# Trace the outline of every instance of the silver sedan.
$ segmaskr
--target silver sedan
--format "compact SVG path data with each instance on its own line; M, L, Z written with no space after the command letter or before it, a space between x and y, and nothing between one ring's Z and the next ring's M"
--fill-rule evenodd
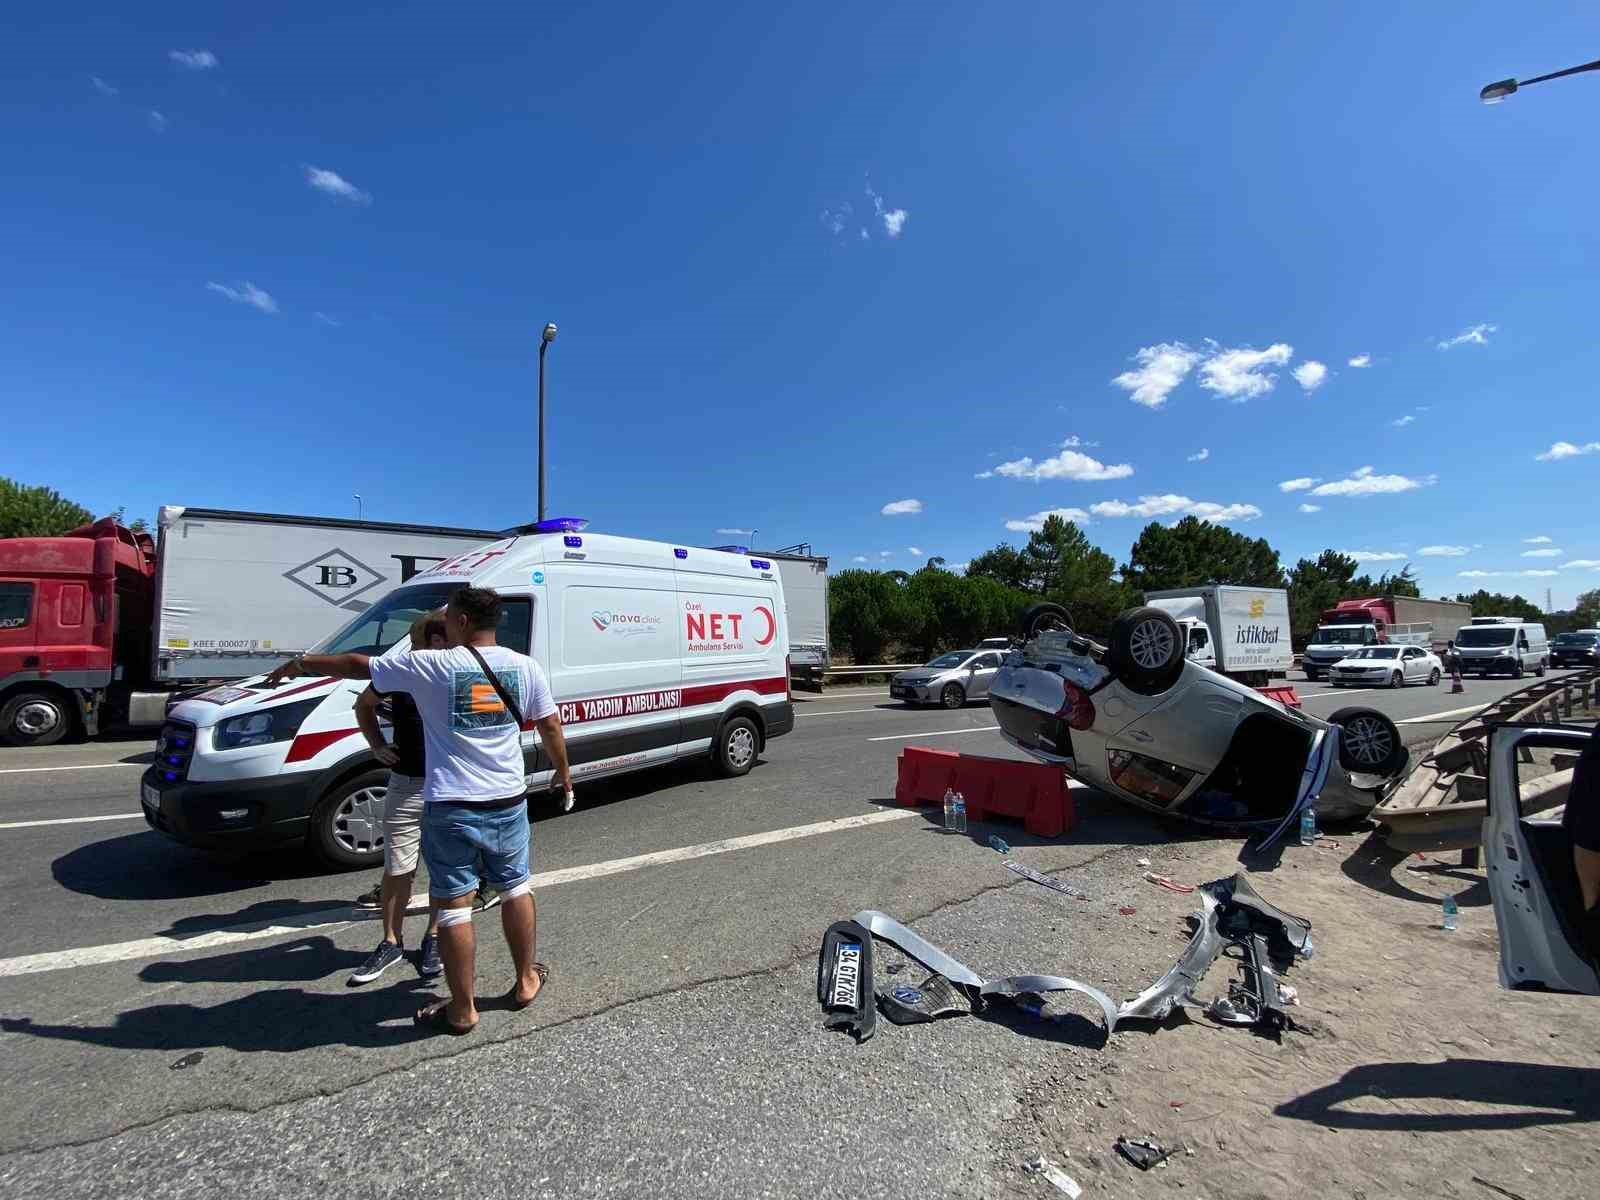
M984 698L1001 665L1003 656L999 651L958 650L941 655L923 666L898 673L890 679L890 696L910 704L937 704L949 709L958 709L970 700Z

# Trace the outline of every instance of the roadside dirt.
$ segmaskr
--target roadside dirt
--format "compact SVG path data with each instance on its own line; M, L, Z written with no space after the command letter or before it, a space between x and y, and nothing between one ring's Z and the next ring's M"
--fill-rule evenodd
M1019 1166L1040 1153L1056 1162L1090 1195L1116 1197L1167 1195L1233 1200L1296 1197L1588 1198L1600 1191L1600 999L1511 993L1496 986L1498 941L1482 870L1462 870L1457 855L1403 858L1365 831L1320 840L1315 850L1290 849L1275 869L1252 873L1252 882L1268 900L1313 921L1316 956L1296 965L1285 980L1299 989L1296 1025L1280 1043L1178 1014L1160 1029L1124 1029L1104 1049L1061 1051L1017 1098L1021 1112L1000 1137L994 1167L1012 1196L1056 1196L1061 1192ZM1237 845L1190 843L1182 882L1197 883L1234 873ZM1111 1150L1118 1135L1154 1137L1178 1152L1161 1167L1141 1173ZM1151 888L1139 911L1172 922L1174 959L1181 948L1190 898ZM1203 997L1225 992L1233 967L1220 959L1205 979ZM1458 932L1440 929L1441 900L1454 892L1461 910Z

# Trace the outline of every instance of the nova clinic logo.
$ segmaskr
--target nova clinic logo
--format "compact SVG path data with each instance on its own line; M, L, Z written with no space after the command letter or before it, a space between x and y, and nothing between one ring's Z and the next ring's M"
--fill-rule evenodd
M652 614L611 610L594 610L591 614L591 620L597 632L601 634L611 633L622 638L631 638L656 634L662 624L662 617Z
M611 622L611 614L607 611L600 611L596 610L590 615L596 630L601 633L605 633L609 629Z

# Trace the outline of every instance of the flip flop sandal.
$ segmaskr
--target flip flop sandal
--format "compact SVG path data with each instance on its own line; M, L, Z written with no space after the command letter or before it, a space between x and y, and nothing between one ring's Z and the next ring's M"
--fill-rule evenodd
M418 1027L432 1032L445 1033L455 1036L464 1036L474 1032L476 1024L463 1028L455 1025L448 1020L447 1007L443 1002L435 1007L421 1010L414 1014L414 1024Z
M522 1001L517 1000L516 996L518 985L514 984L502 999L511 1011L521 1011L533 1003L543 995L548 984L550 973L549 967L541 962L534 962L533 968L540 981L541 986L530 1000Z

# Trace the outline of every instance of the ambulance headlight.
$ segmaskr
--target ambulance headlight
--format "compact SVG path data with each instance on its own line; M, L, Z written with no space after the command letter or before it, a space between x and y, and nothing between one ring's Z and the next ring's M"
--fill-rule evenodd
M227 719L216 727L213 740L215 749L224 750L268 744L292 739L305 719L321 702L324 697L320 697L262 710Z

